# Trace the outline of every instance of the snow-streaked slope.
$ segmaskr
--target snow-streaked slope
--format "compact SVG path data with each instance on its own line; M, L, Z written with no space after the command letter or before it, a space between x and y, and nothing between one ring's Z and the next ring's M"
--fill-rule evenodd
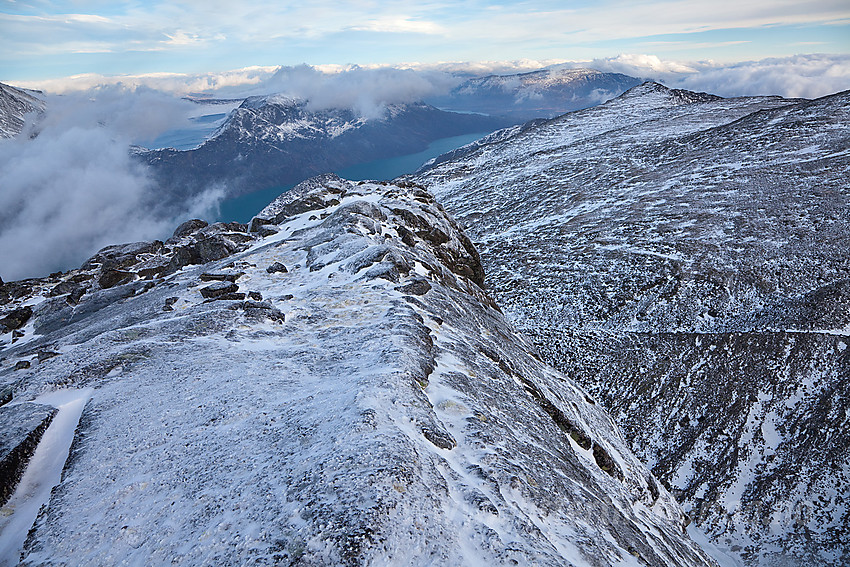
M34 95L41 93L34 91L27 91L0 83L0 138L11 138L20 133L23 127L25 115L31 112L40 112L44 110L44 101Z
M251 226L184 224L168 242L106 248L78 271L6 286L6 310L30 303L34 313L3 351L2 381L15 381L15 401L31 400L55 388L88 388L90 393L63 476L37 521L24 549L23 565L211 564L222 565L708 565L712 562L684 535L685 518L677 504L632 454L608 415L580 388L536 358L533 348L514 332L480 285L483 277L476 250L430 194L411 184L356 184L328 176L306 182L268 207ZM12 370L21 359L31 362L30 369Z
M850 187L850 92L808 101L763 97L725 99L646 83L603 105L503 133L460 150L417 176L467 229L482 254L489 289L511 319L538 345L544 358L597 394L624 429L635 451L649 463L720 546L735 551L752 564L845 564L850 558L848 405L850 299Z
M494 115L506 115L519 120L543 117L549 118L566 112L594 106L619 95L628 89L641 83L639 79L616 73L606 73L590 69L547 68L533 72L509 75L493 75L467 80L446 95L429 100L433 105L451 110L484 113Z

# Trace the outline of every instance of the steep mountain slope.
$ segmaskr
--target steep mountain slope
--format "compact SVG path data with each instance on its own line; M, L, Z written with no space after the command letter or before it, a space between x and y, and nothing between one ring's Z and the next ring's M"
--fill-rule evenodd
M641 83L639 79L616 73L605 73L591 69L550 68L527 73L511 75L495 75L470 79L453 89L449 94L428 100L432 105L449 110L482 113L493 115L506 115L517 121L538 118L549 118L571 111L591 107L612 98Z
M423 104L390 105L384 116L368 119L349 109L312 110L306 101L276 95L248 98L234 111L215 135L196 149L185 151L169 149L141 152L141 156L152 166L162 185L183 198L212 185L222 185L231 197L249 191L297 183L309 177L377 159L421 151L433 140L456 135L494 130L507 124L506 120L482 116L448 113Z
M328 176L306 182L273 202L251 226L185 222L168 241L105 248L77 271L3 286L5 322L15 342L4 345L0 380L14 383L13 403L52 402L43 394L63 387L76 402L87 399L65 469L25 544L23 565L107 565L135 563L337 565L711 565L711 561L682 533L685 518L675 502L631 453L607 414L564 376L539 361L480 286L484 277L475 248L430 194L412 184L356 184ZM60 405L54 421L68 423L66 405Z
M40 112L44 110L44 101L36 97L34 91L26 91L4 84L0 82L0 138L12 138L20 132L24 124L24 116L31 112Z
M805 102L765 97L726 99L646 83L605 104L522 129L494 134L417 176L466 227L481 252L489 289L508 315L539 347L543 357L596 394L623 427L634 449L673 490L698 524L719 543L755 565L846 564L849 560L850 439L847 434L850 318L850 188L850 92Z

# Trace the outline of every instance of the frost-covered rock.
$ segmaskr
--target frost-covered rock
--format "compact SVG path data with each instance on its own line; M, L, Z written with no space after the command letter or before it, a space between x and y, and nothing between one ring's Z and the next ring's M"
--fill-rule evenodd
M0 406L0 430L2 434L0 438L0 506L5 505L21 477L26 466L35 449L38 442L56 412L52 407L38 404L24 403L11 406L7 405Z
M601 106L491 136L436 162L413 179L426 185L467 230L481 253L489 289L511 320L534 340L544 358L589 389L612 412L636 451L673 490L695 520L720 545L755 565L847 564L850 560L850 454L847 430L850 323L847 277L850 272L850 194L847 187L850 92L808 101L763 97L725 99L646 83Z
M90 392L62 478L35 523L23 549L23 565L209 564L300 565L709 565L713 563L683 532L687 518L670 495L633 455L610 418L592 398L563 375L538 360L532 346L514 332L481 285L481 265L467 238L430 195L414 184L358 184L324 176L279 197L261 216L276 219L279 231L221 259L153 278L84 294L76 308L44 294L56 281L36 280L24 301L37 305L23 337L4 347L0 382L15 382L15 400L29 400L52 388L86 388ZM261 295L262 300L205 300L197 290L228 283ZM232 282L225 278L202 284L201 274L240 273ZM48 347L59 355L40 360L32 353ZM17 360L33 361L30 370L11 371ZM43 323L68 309L62 325ZM289 267L286 272L266 269L278 263ZM85 270L52 278L73 278Z

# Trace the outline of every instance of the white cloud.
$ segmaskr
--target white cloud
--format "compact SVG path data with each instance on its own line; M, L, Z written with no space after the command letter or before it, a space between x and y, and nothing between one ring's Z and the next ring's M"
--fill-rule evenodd
M491 43L520 42L577 45L589 42L614 41L668 34L687 34L716 30L808 25L850 24L850 12L846 0L822 0L818 2L800 2L796 0L716 0L712 2L695 2L691 0L653 0L646 2L611 0L575 7L570 3L558 3L541 0L494 6L460 5L442 2L321 0L299 4L261 0L249 3L178 0L169 2L111 3L108 16L94 13L39 15L6 13L0 15L6 41L4 47L14 52L40 42L50 53L67 53L67 43L87 42L108 44L108 51L164 49L219 42L259 46L280 39L321 39L351 31L432 36L444 43L486 41Z
M190 93L206 93L226 97L283 93L312 100L319 107L339 105L365 109L376 109L385 104L410 101L447 91L463 77L521 73L547 67L586 67L660 81L673 87L707 91L724 96L767 94L810 98L850 89L850 55L816 54L733 63L718 63L710 61L675 61L648 54L622 54L612 57L581 61L523 59L508 61L410 63L395 66L379 64L364 66L334 64L290 67L258 66L215 73L186 74L160 73L137 75L107 76L88 74L47 81L22 82L16 85L56 93L65 93L91 89L104 84L147 87L181 96Z
M732 63L716 63L711 61L689 62L664 61L653 55L638 55L632 54L590 61L587 65L600 70L621 73L642 78L657 80L670 87L709 92L720 96L777 95L792 97L814 98L850 89L850 55L815 54Z
M162 211L159 207L163 199L144 168L129 156L130 140L154 136L184 115L186 102L145 89L132 90L110 87L72 95L48 97L46 113L37 124L30 124L22 136L0 142L0 253L3 260L0 276L7 280L44 275L52 271L79 266L89 255L105 245L168 236L179 219L207 211L221 196L211 190L178 211Z

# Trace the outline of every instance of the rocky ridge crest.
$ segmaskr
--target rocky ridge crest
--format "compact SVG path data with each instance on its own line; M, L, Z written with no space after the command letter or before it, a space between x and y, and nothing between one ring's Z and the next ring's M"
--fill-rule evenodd
M15 341L5 333L0 380L12 386L12 404L26 403L58 388L89 392L62 477L37 519L23 549L22 565L106 565L132 561L314 565L418 564L655 565L712 565L712 561L683 534L685 516L669 494L631 453L608 415L583 390L537 359L533 347L513 331L481 285L483 275L475 248L431 194L416 184L353 183L327 176L307 182L268 206L249 227L187 223L165 242L104 248L79 270L42 279L4 284L10 298L3 309L33 308ZM57 286L69 282L85 285L83 294L61 293ZM112 270L127 272L126 280L103 277Z

